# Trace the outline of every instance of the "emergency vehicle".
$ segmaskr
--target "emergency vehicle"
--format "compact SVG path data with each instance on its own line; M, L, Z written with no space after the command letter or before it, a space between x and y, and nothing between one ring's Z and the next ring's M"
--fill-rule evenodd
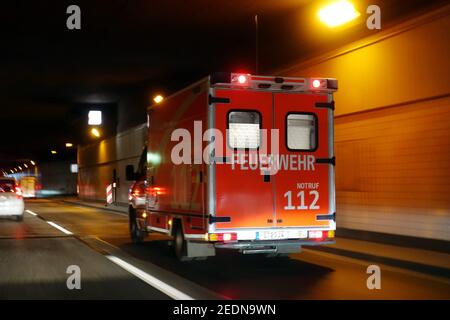
M174 250L180 260L214 256L216 249L236 249L245 254L263 253L269 255L281 255L300 251L302 246L330 244L334 243L335 221L335 199L333 129L334 93L337 89L337 80L329 78L301 78L264 76L236 73L215 73L148 108L148 131L145 179L135 184L130 193L130 232L134 242L141 242L148 232L157 232L172 237ZM145 203L137 207L133 201L134 195L142 197L145 192ZM133 170L127 170L127 176L133 175Z
M36 192L38 188L37 182L37 178L33 176L25 176L20 179L20 188L22 189L23 197L26 198L36 198Z

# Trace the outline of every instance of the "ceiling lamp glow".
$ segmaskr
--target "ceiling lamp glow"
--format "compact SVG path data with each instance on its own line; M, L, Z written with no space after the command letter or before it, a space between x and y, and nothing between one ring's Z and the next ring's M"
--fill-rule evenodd
M357 18L361 14L354 8L353 4L348 1L341 1L335 2L327 6L319 11L318 15L320 20L324 23L331 28L339 26Z
M101 125L102 123L102 112L97 110L90 110L88 114L88 124L91 125Z
M159 103L163 101L163 99L164 99L162 95L156 95L153 99L153 100L155 103Z
M100 131L96 128L92 128L91 130L91 134L95 137L98 137L96 138L100 137Z

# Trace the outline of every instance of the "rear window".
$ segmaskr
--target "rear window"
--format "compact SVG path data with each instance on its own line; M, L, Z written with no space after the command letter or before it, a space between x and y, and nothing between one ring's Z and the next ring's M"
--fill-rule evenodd
M0 180L0 192L14 192L15 182L14 180Z
M239 149L257 149L260 145L260 139L261 117L260 113L256 111L230 111L228 114L228 143L230 148Z
M317 147L317 118L314 114L298 113L291 113L286 116L287 146L289 150L298 151L314 151Z

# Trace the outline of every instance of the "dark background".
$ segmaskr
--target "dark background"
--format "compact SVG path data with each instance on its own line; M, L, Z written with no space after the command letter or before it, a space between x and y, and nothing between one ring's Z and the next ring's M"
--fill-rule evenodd
M258 38L259 73L270 73L279 68L326 51L370 34L364 23L351 26L344 32L336 32L314 22L316 1L300 0L247 0L137 1L112 0L108 1L18 1L2 2L0 25L0 116L2 135L0 146L0 168L7 169L24 160L75 159L76 149L65 150L64 143L85 144L91 141L86 124L88 109L101 109L104 113L104 137L146 121L145 111L155 93L161 93L166 96L214 71L242 71L255 73L255 30L254 15L258 14L259 25ZM381 7L383 28L445 1L415 0L378 0L374 1L353 1L365 19L365 8L370 4L377 4ZM66 25L66 9L72 3L81 7L81 30L67 30ZM59 153L53 156L49 153L53 149Z

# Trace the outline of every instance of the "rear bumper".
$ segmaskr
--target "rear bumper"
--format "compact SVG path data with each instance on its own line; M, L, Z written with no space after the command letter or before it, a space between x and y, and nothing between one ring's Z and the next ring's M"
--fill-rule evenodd
M266 248L277 248L285 246L296 246L300 248L302 246L314 246L321 245L334 244L336 240L332 239L328 239L320 241L314 240L280 240L272 241L274 240L248 241L243 241L223 243L216 243L213 245L217 248L231 249L250 250L256 250Z
M16 204L18 205L10 206L0 206L0 217L5 216L18 216L23 215L24 211L24 206L20 204Z

